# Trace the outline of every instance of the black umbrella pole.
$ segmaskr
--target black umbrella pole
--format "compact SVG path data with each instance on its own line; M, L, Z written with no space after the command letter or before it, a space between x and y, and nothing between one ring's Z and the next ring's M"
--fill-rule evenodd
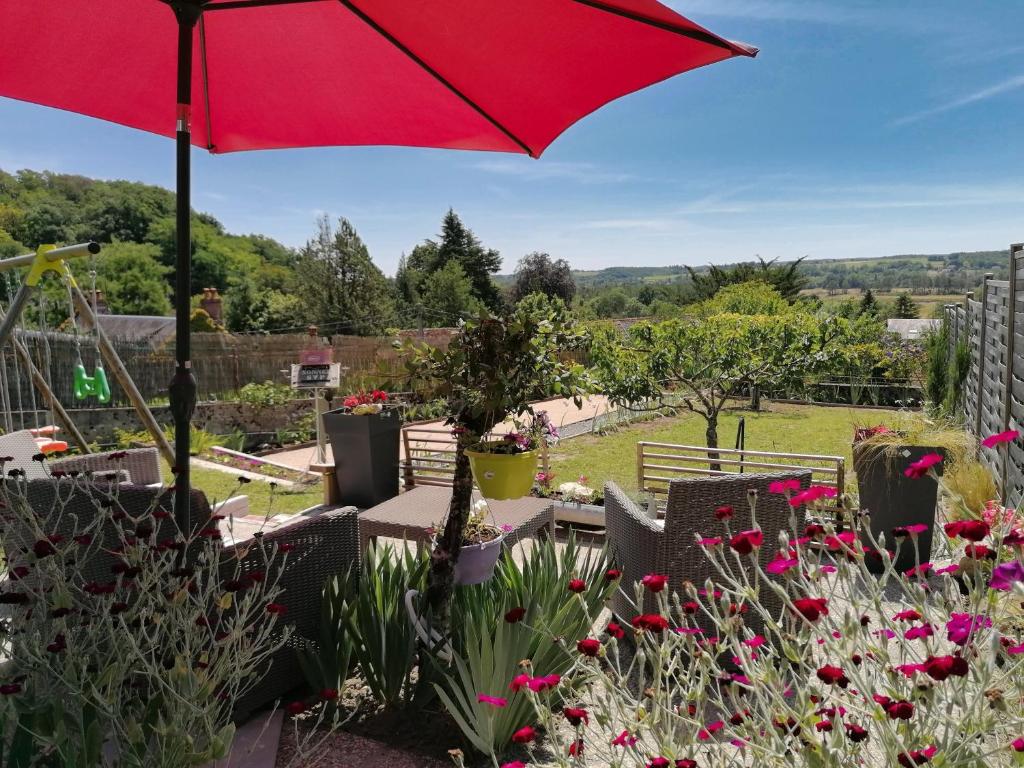
M182 0L172 5L178 22L177 106L176 141L177 158L176 181L176 270L175 297L176 325L176 370L169 387L170 404L175 426L174 509L178 527L185 534L191 534L190 511L190 426L196 402L196 382L191 368L190 317L191 284L190 165L191 142L190 127L193 31L201 11L196 1Z

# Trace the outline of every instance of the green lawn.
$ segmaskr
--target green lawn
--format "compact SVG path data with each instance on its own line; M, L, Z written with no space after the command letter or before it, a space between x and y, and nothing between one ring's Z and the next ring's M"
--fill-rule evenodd
M234 475L206 468L193 468L191 473L192 485L204 492L211 503L220 502L231 496L246 495L249 499L249 509L252 514L263 514L294 513L322 503L322 491L319 483L309 486L297 486L293 489L280 486L273 490L267 482L255 481L242 485ZM166 480L170 482L170 466L164 465L164 473Z
M734 447L739 416L746 417L746 449L825 455L846 456L847 478L852 478L851 441L855 425L896 424L908 417L896 411L781 404L769 404L759 413L741 409L728 410L721 415L719 426L719 442L722 447ZM552 450L550 460L556 484L576 479L580 475L587 476L589 486L600 488L606 480L613 480L630 493L637 490L636 463L636 442L649 441L704 446L705 421L698 415L689 413L676 417L658 419L633 425L604 436L588 435L563 441Z

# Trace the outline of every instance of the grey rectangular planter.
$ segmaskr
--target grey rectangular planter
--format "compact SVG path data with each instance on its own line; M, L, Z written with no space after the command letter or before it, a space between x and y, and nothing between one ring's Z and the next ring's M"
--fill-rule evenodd
M329 438L335 463L335 480L342 504L355 506L365 510L397 495L399 490L399 450L402 421L396 411L386 411L378 415L353 415L336 410L323 414L323 424Z

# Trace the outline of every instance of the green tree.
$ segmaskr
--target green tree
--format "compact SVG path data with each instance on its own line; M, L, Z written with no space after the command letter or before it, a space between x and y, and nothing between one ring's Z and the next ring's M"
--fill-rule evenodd
M566 304L570 304L576 292L576 288L569 264L563 259L552 260L549 254L540 252L533 252L521 258L514 273L515 280L510 292L513 303L533 293L541 293L548 296L562 299Z
M453 210L449 209L442 222L442 230L438 241L429 240L415 247L406 261L405 268L415 270L425 277L442 269L450 262L457 262L470 282L474 296L486 306L493 310L501 306L501 296L490 275L497 273L501 266L500 254L494 249L485 249L477 237L461 220Z
M338 332L362 335L381 334L394 323L394 303L390 285L380 269L372 262L367 248L350 222L343 217L338 220L337 231L333 229L327 217L323 216L317 221L317 232L301 251L297 269L303 290L303 297L306 308L306 322L329 328L335 328Z
M706 442L708 447L718 447L718 418L727 400L739 394L741 386L759 387L799 377L815 368L828 358L832 348L832 329L829 321L823 324L809 314L792 313L781 316L723 314L705 318L684 318L655 323L638 323L622 334L613 327L598 328L590 355L602 391L619 407L635 409L653 401L659 407L665 402L680 399L683 406L703 417L706 423Z
M864 294L859 304L858 311L858 315L878 316L879 310L878 302L870 288L865 290Z
M727 285L757 281L767 283L776 289L781 296L791 303L795 301L807 281L801 270L804 257L791 262L777 265L777 259L766 261L761 257L755 262L746 262L724 267L710 265L706 270L698 271L688 266L684 266L691 280L691 301L702 301L712 298L721 288Z
M916 303L912 299L908 292L901 292L896 298L894 310L894 317L906 319L915 319L919 317L919 309Z
M459 263L452 261L439 270L430 274L423 279L420 294L420 304L426 316L425 322L431 324L456 325L458 321L477 314L482 307L481 302L474 296L471 283Z
M253 280L249 278L242 278L224 293L224 319L227 329L232 332L241 333L264 332L268 327L269 299L267 294L258 290Z
M161 264L157 247L150 244L126 243L116 242L105 246L95 261L97 269L97 287L103 291L112 312L116 314L164 316L172 312L168 279L171 270ZM79 282L87 293L90 286L83 276L84 272L78 267Z
M748 315L781 315L791 311L790 305L774 287L761 281L749 281L724 286L710 299L698 305L695 311L708 316L726 313Z

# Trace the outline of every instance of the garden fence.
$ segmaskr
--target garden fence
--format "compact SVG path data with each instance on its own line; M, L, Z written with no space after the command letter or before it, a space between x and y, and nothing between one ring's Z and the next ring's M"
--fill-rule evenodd
M1009 250L1010 280L993 280L991 273L985 276L980 299L969 293L962 304L950 304L945 307L945 317L949 330L950 355L954 356L961 343L968 348L970 364L963 388L963 415L968 428L979 438L1024 426L1024 244L1013 244ZM1017 506L1024 500L1024 448L1018 440L1004 448L981 448L980 459L992 470L1005 504Z

